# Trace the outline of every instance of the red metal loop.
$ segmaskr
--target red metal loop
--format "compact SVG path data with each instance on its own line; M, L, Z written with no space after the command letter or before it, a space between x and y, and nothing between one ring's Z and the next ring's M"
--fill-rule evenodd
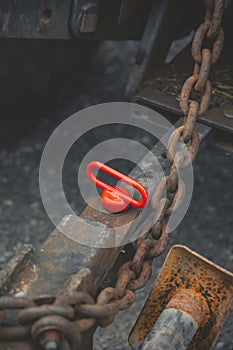
M102 200L103 205L106 209L110 211L117 212L125 210L131 205L140 208L145 207L148 202L148 193L145 187L141 184L135 180L102 163L98 161L93 161L88 164L87 168L87 172L90 179L95 185L103 189ZM95 169L99 169L104 172L130 185L139 191L141 195L141 200L137 200L131 197L130 193L125 189L119 186L113 187L97 178L94 172Z

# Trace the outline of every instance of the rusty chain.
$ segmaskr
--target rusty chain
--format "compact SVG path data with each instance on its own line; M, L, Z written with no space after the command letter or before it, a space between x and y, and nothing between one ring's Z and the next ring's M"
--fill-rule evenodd
M48 345L52 342L56 349L64 338L68 341L71 350L76 349L80 341L80 334L89 329L96 323L104 328L112 323L117 313L133 304L135 300L135 291L144 287L151 277L151 266L154 258L162 254L168 245L170 238L169 230L167 225L169 217L180 207L185 194L185 185L183 181L178 179L178 172L190 162L194 161L197 155L199 147L199 134L194 130L197 119L208 110L211 99L212 88L209 79L210 68L218 60L223 48L224 34L221 24L224 8L224 0L204 0L207 9L204 22L198 28L194 36L192 47L192 54L194 61L194 68L193 73L185 82L180 93L180 107L184 115L183 125L175 130L170 137L167 148L167 159L171 166L169 174L162 179L152 194L151 199L151 207L160 214L156 221L141 238L137 240L135 254L132 260L123 264L117 273L115 287L108 287L101 291L95 303L90 295L84 292L70 291L56 298L50 298L34 301L24 298L0 297L0 340L8 341L25 339L31 337L45 349L49 349ZM1 327L7 317L6 310L19 309L17 320L18 325L11 327ZM182 148L177 148L180 140L186 145L189 157ZM154 244L153 239L158 241Z

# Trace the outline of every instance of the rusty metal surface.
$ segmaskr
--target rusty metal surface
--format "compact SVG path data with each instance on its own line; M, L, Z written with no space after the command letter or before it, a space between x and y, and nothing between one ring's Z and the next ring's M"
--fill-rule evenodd
M142 219L139 210L132 208L121 214L109 214L87 207L82 214L82 218L78 219L71 217L65 217L60 227L65 228L66 237L59 231L59 227L53 232L42 246L27 263L22 265L20 270L6 285L5 293L15 294L22 297L28 297L32 300L36 298L34 308L30 308L29 314L32 318L35 311L37 317L47 314L44 309L37 310L38 302L52 306L60 289L69 290L68 286L75 286L76 290L82 290L94 296L99 287L107 287L102 283L120 252L121 247L113 249L99 249L82 246L76 243L77 237L82 237L82 241L87 236L92 235L98 239L98 235L104 240L113 240L116 234L122 236L122 244L127 241L128 235L133 233L126 224L135 218ZM114 283L115 289L111 287L102 291L97 299L97 305L85 305L79 308L79 312L83 315L82 325L85 329L91 326L85 319L85 317L97 318L99 325L105 326L112 322L116 313L130 306L135 298L133 292L145 285L151 276L151 260L152 256L161 254L167 245L167 235L164 225L162 236L155 248L149 239L139 244L137 252L133 252L134 256L128 256L128 260L121 267L123 260L118 267L118 272ZM152 151L161 158L164 171L167 166L166 160L161 156L162 148L157 146ZM47 318L55 312L61 317L65 315L56 308L49 306ZM21 339L29 332L28 328L15 328ZM202 139L210 131L205 128L199 130ZM87 224L91 220L96 222L91 232ZM146 157L143 161L147 166L151 164L150 157ZM82 338L85 342L91 341L90 333ZM105 234L106 223L112 229L108 235ZM157 176L155 171L150 179L152 185ZM6 307L10 305L15 299L10 299ZM4 337L10 337L9 329ZM1 347L5 350L6 343L2 343ZM19 314L20 321L25 319ZM133 176L138 177L137 170ZM101 205L101 201L97 199L98 205ZM37 299L45 294L48 296ZM152 164L149 169L154 169ZM159 235L157 231L157 240Z
M47 298L39 298L39 302L45 304L52 305L55 297L60 289L66 284L69 276L73 276L76 288L92 294L94 296L101 283L113 265L122 248L120 247L113 249L97 249L79 245L71 239L75 239L92 235L98 239L98 234L101 239L106 240L114 240L114 234L122 235L122 245L127 239L127 232L129 228L125 225L137 216L140 219L139 211L133 208L122 214L105 214L100 211L88 207L82 214L82 219L77 220L71 217L66 217L61 224L62 228L66 228L66 237L57 229L53 232L42 246L27 263L22 266L20 272L13 276L14 278L8 281L6 285L5 293L15 294L17 296L34 298L38 299L38 296L46 294ZM107 320L98 320L102 325L106 324L109 315L113 312L111 318L113 318L116 312L129 306L134 300L134 294L127 290L128 284L131 289L135 290L142 287L150 277L151 271L150 262L136 262L139 257L145 255L141 247L135 257L137 276L130 270L127 272L124 267L119 271L116 285L122 300L114 304L107 298L105 293L109 294L109 288L103 293L99 300L101 304L109 302L108 305L91 305L83 306L80 310L84 316L94 314ZM15 328L16 333L11 335L14 337L18 331L21 338L30 331L26 328ZM85 224L91 220L96 222L91 232L90 227ZM110 235L105 234L105 224L114 229L110 231ZM2 309L9 307L14 301L14 299L10 299L7 304L2 305ZM5 330L5 338L10 337L9 328ZM89 269L89 275L82 272L85 267ZM151 182L156 177L156 171L150 180ZM6 344L2 343L1 346L5 349ZM154 152L160 152L156 147ZM102 205L98 198L98 205ZM53 314L53 307L49 313ZM41 309L42 315L45 311ZM30 310L33 315L34 310ZM123 224L124 229L120 228ZM126 290L126 296L123 294ZM127 276L131 276L129 280Z
M31 343L29 335L29 326L33 323L32 336L40 342L44 336L45 329L56 329L57 334L62 330L72 349L76 349L78 342L87 349L92 347L92 335L95 328L93 319L82 319L83 322L73 321L73 309L68 306L82 302L92 305L86 293L80 300L80 292L76 296L78 290L95 296L96 292L117 258L122 248L102 249L93 248L81 245L70 239L56 229L41 247L21 268L5 285L5 293L15 294L16 298L1 299L0 310L14 309L14 303L19 311L15 310L13 320L8 320L5 327L1 329L0 336L2 340L0 349L20 349L26 347L33 350L36 345ZM106 231L106 222L110 228L115 225L119 233L118 224L127 223L137 216L139 212L133 208L123 216L100 213L91 208L87 208L82 214L82 218L78 220L71 217L66 217L61 224L71 238L77 235L99 235L99 239L106 240L113 239L114 229L107 236ZM96 221L93 227L93 232L90 232L90 225L86 225L90 217L94 218ZM127 231L129 227L125 225L126 233L121 229L122 238L127 237ZM20 339L24 342L9 343L9 339ZM25 308L28 299L28 312L20 311ZM21 325L17 325L16 316ZM29 339L26 346L25 337ZM74 338L75 332L79 338ZM69 297L63 297L68 293ZM82 332L82 338L80 338L80 332ZM45 340L49 339L46 334ZM3 312L4 319L5 323L6 320Z
M34 255L33 259L27 267L19 274L15 277L14 281L9 287L12 293L20 293L32 297L45 293L54 295L57 291L65 282L68 276L76 272L81 268L88 267L92 270L93 281L97 288L104 275L110 270L121 249L120 247L113 249L100 249L83 246L68 238L57 229L55 229L38 251ZM82 219L73 221L72 217L64 218L61 225L67 232L71 232L74 236L96 235L98 233L101 238L105 240L114 239L105 234L105 223L107 222L109 227L118 227L119 223L126 223L131 221L137 214L137 210L131 209L124 216L118 215L118 216L103 214L91 208L87 207L82 214ZM96 221L93 224L93 232L90 232L91 225L86 225L85 220L91 219Z
M233 274L185 247L177 245L172 248L169 253L160 272L147 301L133 329L129 339L130 344L134 349L138 349L143 340L154 324L163 310L167 307L177 308L187 312L198 321L198 318L201 313L200 309L207 305L208 312L202 312L205 315L203 320L199 320L200 326L191 343L188 349L191 350L201 349L205 350L211 348L215 341L233 307ZM193 305L190 301L190 294L188 294L188 298L189 302L185 303L185 297L184 293L191 293L193 293ZM172 299L177 293L182 291L183 297ZM197 301L198 297L201 301L199 310Z
M4 293L7 283L9 284L9 282L14 275L14 274L19 273L21 267L22 268L32 256L33 252L33 247L30 245L24 245L8 263L4 268L4 269L0 271L0 296Z

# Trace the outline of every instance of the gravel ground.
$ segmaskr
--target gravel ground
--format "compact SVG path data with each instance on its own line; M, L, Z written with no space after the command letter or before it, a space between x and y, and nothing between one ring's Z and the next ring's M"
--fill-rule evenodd
M90 67L88 77L80 90L73 88L73 92L66 100L66 107L57 100L56 113L49 110L41 114L40 119L35 119L17 139L12 139L7 144L3 144L0 150L0 194L1 198L0 209L0 268L23 243L32 243L37 247L44 241L53 228L43 208L40 197L38 182L38 172L41 153L48 137L61 120L73 112L88 106L107 101L118 101L122 99L125 85L137 46L133 43L105 43L100 48ZM230 159L204 150L199 156L194 167L195 175L195 184L192 202L187 214L178 228L173 234L172 244L176 243L185 244L216 263L232 271L233 267L233 238L232 234L233 220L233 188L232 184L233 164ZM130 311L122 312L116 319L115 323L107 329L97 331L95 338L95 350L104 349L124 350L129 349L127 342L127 336L151 288L151 283L144 290L137 293L137 304L132 307ZM231 316L214 349L233 350L233 318ZM78 157L75 161L79 162L83 155L93 145L90 138L81 145ZM154 278L156 275L165 257L161 257L154 262ZM72 180L68 179L66 186L72 192ZM79 202L75 208L80 211L83 204ZM73 176L71 160L70 169L70 174L69 178ZM98 141L98 131L95 137ZM153 140L148 139L148 145ZM4 115L1 120L4 124Z

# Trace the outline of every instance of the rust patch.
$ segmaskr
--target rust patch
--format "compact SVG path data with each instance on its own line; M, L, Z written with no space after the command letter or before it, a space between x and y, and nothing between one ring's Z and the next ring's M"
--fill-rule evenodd
M15 276L19 275L23 269L24 270L25 270L25 266L27 266L33 254L33 247L30 245L24 245L8 263L3 269L0 273L0 294L6 293L9 289L8 285L11 281L14 285L15 281ZM10 289L12 290L12 285Z
M57 246L53 246L55 247L52 247L48 249L48 253L58 253L60 250L61 249Z
M198 330L188 348L188 350L203 350L211 348L215 342L228 316L232 310L233 302L233 274L201 256L184 246L176 245L171 249L155 282L149 297L129 337L129 342L133 349L138 349L151 329L161 313L167 307L173 307L180 308L189 313L200 325ZM188 305L183 298L178 301L175 295L188 292L189 298L191 294L194 302Z
M33 283L37 280L38 276L36 264L35 266L34 264L30 266L29 265L24 276L24 279L20 281L19 285L15 287L16 296L18 292L20 294L18 295L26 294L27 291Z

